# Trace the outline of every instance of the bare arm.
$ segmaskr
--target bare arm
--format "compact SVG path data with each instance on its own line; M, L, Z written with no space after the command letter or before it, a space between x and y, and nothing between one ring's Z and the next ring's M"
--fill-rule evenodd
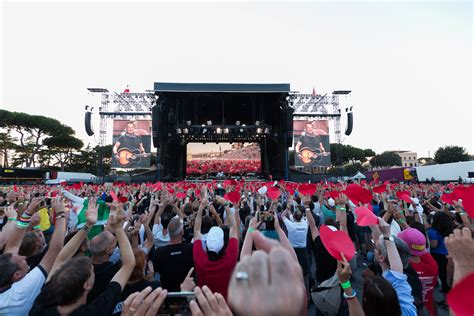
M285 233L281 227L279 222L278 217L275 213L274 215L274 223L275 229L277 232L281 246L286 249L295 260L298 261L298 259L295 251L288 239Z
M204 207L204 201L208 201L205 199L200 205L198 211L196 215L194 226L194 240L200 240L202 236L201 235L202 216L203 211Z
M123 211L119 209L116 213L112 213L109 218L111 225L114 229L115 233L118 243L120 251L120 255L122 260L122 266L112 279L111 282L116 282L120 284L122 291L125 286L135 266L135 260L132 247L122 227Z
M13 232L9 237L5 245L4 253L18 254L23 238L26 232L28 227L21 227L17 225L14 226ZM23 212L31 218L39 209L39 205L44 201L45 197L36 197L38 198L33 198L27 209Z
M309 209L306 209L306 215L308 222L312 238L313 242L319 235L319 231L317 227L314 219Z
M182 221L185 217L183 212L176 204L172 204L173 209L174 211L178 216Z
M44 270L49 274L58 255L63 248L64 241L67 224L67 216L66 211L60 197L56 197L52 203L52 206L55 211L56 215L56 222L53 235L49 244L48 250L43 258L40 263Z
M63 263L72 258L79 248L86 237L88 232L94 225L97 221L98 212L98 208L96 205L96 199L90 198L89 203L88 209L86 212L86 223L83 229L79 230L76 234L61 250L55 259L54 263L49 274L48 281L50 278Z
M217 222L218 226L222 227L224 224L221 219L219 215L212 204L209 207L210 213L212 214L212 218Z
M230 228L229 238L234 238L238 239L237 226L235 222L235 219L228 205L227 206L226 204L225 209L227 215L226 218L228 222L228 225Z
M390 264L390 269L396 272L403 273L403 267L401 259L395 244L394 242L387 240L382 240L385 244L387 252L388 259ZM382 233L383 237L389 237L391 236L390 225L381 219L379 217L379 228Z

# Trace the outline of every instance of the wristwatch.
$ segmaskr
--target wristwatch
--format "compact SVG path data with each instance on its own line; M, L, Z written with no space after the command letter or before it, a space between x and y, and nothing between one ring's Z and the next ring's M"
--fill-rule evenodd
M393 236L387 237L385 235L383 239L389 241L394 242L394 237Z

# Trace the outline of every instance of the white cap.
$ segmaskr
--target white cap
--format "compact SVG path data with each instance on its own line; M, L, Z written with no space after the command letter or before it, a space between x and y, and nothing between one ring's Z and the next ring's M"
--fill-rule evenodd
M335 206L335 202L334 199L330 198L328 199L328 203L330 207L334 207Z
M420 204L419 203L419 199L417 198L411 198L412 202L416 205Z
M331 225L327 225L328 228L335 232L336 230L337 232L337 228Z
M222 188L222 186L219 182L219 184L217 184L217 188Z
M219 253L222 249L224 245L224 234L223 230L219 227L215 226L213 226L210 230L207 235L206 243L207 247L208 250L217 253Z

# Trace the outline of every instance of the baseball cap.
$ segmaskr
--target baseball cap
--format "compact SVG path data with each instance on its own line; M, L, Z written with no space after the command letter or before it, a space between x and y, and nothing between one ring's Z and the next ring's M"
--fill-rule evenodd
M411 228L407 228L409 229L404 230L397 235L397 237L404 241L408 246L410 250L411 255L416 256L421 256L427 252L425 244L426 244L426 239L424 235L419 231L417 229Z
M219 253L222 249L224 245L224 233L223 231L220 227L214 226L208 231L206 242L207 248L208 250L217 253Z
M335 206L335 202L334 199L330 198L329 197L328 202L329 206L331 207Z
M418 198L411 198L412 202L416 205L419 205L420 203Z

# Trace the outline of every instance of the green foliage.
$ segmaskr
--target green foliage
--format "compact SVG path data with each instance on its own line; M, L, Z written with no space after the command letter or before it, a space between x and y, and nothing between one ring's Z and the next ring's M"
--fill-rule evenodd
M70 127L63 124L59 121L55 119L43 116L34 115L18 112L11 112L4 110L0 110L0 128L6 129L11 137L12 132L16 133L17 138L14 142L16 148L10 148L15 150L16 155L13 159L13 164L19 166L24 165L26 167L34 167L38 160L45 161L45 157L40 157L40 154L53 154L54 151L58 152L60 148L64 149L65 147L72 146L68 149L74 149L82 147L82 142L73 136L75 131ZM55 146L51 147L46 143L55 144ZM57 146L62 142L66 142L61 146ZM49 149L49 151L44 150Z
M348 145L333 143L330 144L331 156L332 163L336 166L340 166L348 163L354 160L364 162L367 160L366 157L373 156L376 154L372 149L363 149L351 146L352 145Z
M439 164L450 163L455 162L466 161L470 160L469 154L467 152L465 148L458 146L444 146L446 147L441 147L436 150L434 157L434 161Z
M397 153L393 152L386 151L381 154L377 155L376 155L372 158L370 162L371 166L376 167L384 167L401 166L402 164L401 158Z

